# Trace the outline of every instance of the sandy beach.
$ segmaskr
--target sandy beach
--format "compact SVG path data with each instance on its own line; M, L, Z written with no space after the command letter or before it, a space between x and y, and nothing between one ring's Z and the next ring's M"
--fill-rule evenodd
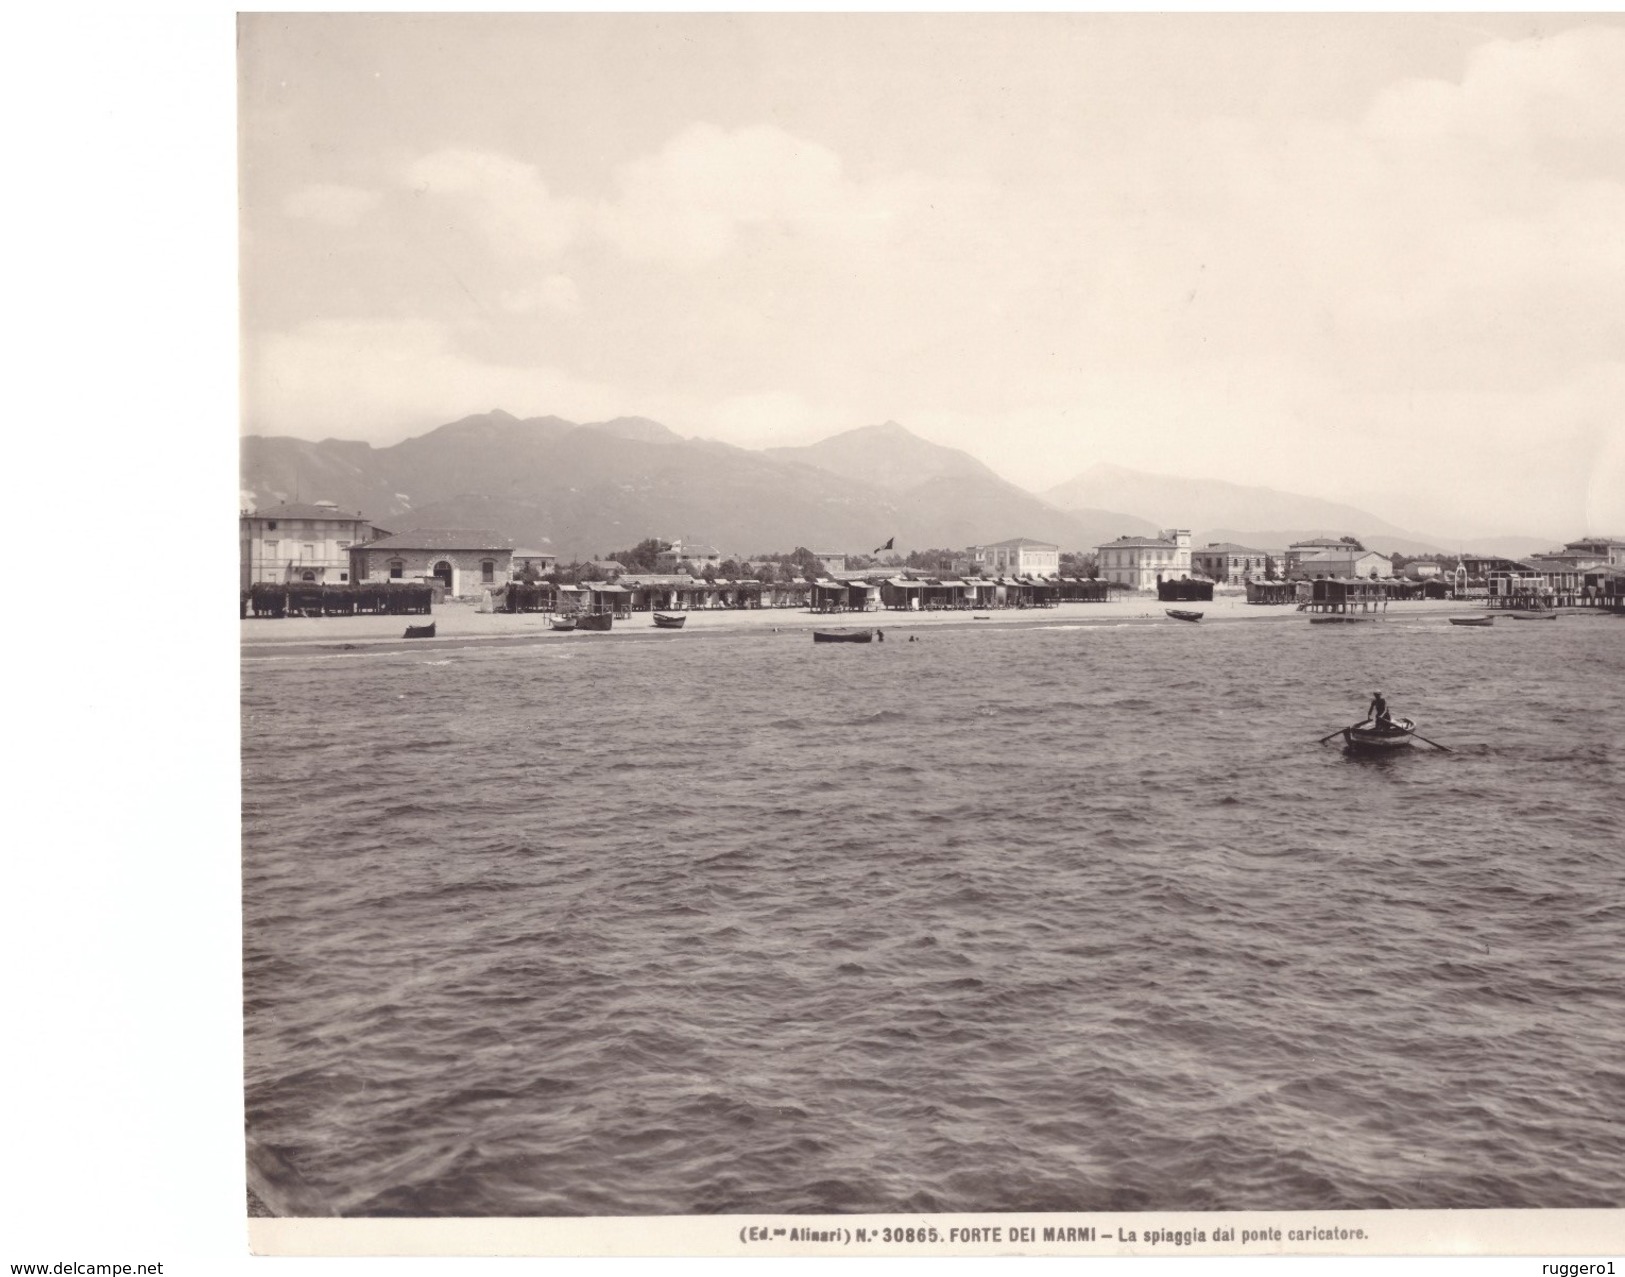
M437 633L434 639L412 640L414 645L488 645L519 641L574 643L755 630L772 631L853 628L920 631L941 626L1188 624L1166 616L1169 605L1203 612L1202 624L1281 622L1304 624L1307 617L1293 606L1249 605L1241 594L1199 603L1167 605L1145 595L1090 603L1065 603L1053 608L930 612L882 611L862 613L816 614L803 609L693 610L682 631L655 630L649 612L618 620L609 634L556 633L541 613L482 613L474 603L454 601L439 605L429 617L363 615L314 618L301 617L246 619L239 624L244 657L279 655L302 649L342 651L402 643L406 626L434 621ZM1472 604L1443 600L1394 602L1382 616L1391 621L1481 614Z

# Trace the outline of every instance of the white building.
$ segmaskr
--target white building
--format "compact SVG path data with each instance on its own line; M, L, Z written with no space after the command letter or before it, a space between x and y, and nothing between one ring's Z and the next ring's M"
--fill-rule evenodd
M1122 537L1095 547L1098 560L1098 572L1101 579L1118 582L1136 590L1154 590L1161 581L1188 578L1192 569L1190 529L1168 529L1160 531L1157 537Z
M989 576L1035 576L1054 577L1059 573L1059 545L1019 537L1000 542L967 548L967 560L970 568Z
M1564 564L1575 569L1581 569L1600 566L1625 566L1625 541L1604 537L1591 537L1568 543L1562 549L1535 556L1544 562Z
M351 547L349 554L351 575L356 582L438 582L447 596L476 598L486 589L496 589L511 583L513 548L510 541L489 530L417 529Z
M696 575L702 573L708 567L717 568L722 561L722 556L714 546L689 539L680 539L673 542L670 547L656 555L656 571L663 574L677 573L684 562L692 564Z
M555 569L558 556L554 553L525 548L516 548L512 554L512 571L516 579L523 577L527 571L533 571L540 576L545 576Z
M1337 538L1321 537L1295 542L1287 547L1284 553L1283 571L1285 575L1290 576L1303 573L1302 563L1305 559L1318 554L1330 552L1344 554L1365 552L1363 545L1356 540L1348 540Z
M1368 577L1389 578L1393 576L1391 559L1377 552L1363 551L1348 547L1344 551L1327 550L1300 558L1298 571L1308 579L1321 577L1334 578Z
M261 510L245 510L240 513L240 588L245 589L258 582L339 584L350 582L350 547L382 535L362 513L341 511L332 501L321 501L310 504L283 504Z
M1222 543L1210 543L1205 547L1191 550L1192 568L1220 584L1242 585L1249 580L1267 580L1270 556L1267 551L1226 542Z

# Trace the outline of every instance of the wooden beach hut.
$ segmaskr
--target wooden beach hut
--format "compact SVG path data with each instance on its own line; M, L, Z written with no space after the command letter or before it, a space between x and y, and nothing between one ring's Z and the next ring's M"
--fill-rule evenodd
M1311 596L1308 601L1299 605L1299 609L1317 613L1341 615L1383 613L1389 601L1401 592L1401 583L1391 578L1376 579L1366 578L1335 578L1325 577L1310 582Z
M909 611L921 611L925 588L924 582L903 577L890 577L880 583L881 602L884 607L892 610Z
M832 613L850 610L850 594L844 581L823 579L811 582L810 601L811 610L817 613Z
M1298 602L1296 583L1285 581L1261 581L1247 580L1245 584L1247 604L1256 605L1284 605Z

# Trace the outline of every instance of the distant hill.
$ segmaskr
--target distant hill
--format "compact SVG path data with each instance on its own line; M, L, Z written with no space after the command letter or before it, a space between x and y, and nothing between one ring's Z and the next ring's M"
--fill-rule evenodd
M1368 511L1350 505L1264 487L1149 473L1100 463L1041 494L1048 501L1064 509L1105 505L1133 511L1165 527L1175 526L1192 528L1194 545L1228 541L1263 549L1282 549L1293 542L1318 537L1355 536L1369 549L1408 555L1459 552L1521 556L1547 547L1543 538L1511 536L1459 540L1401 528Z
M1106 504L1133 511L1166 527L1175 526L1197 529L1271 529L1314 530L1306 535L1381 534L1405 537L1411 534L1355 507L1269 488L1148 473L1099 463L1040 495L1060 508L1095 507Z
M1519 558L1551 547L1540 537L1497 537L1461 540L1430 537L1425 534L1398 536L1362 530L1366 525L1285 529L1252 529L1214 528L1193 530L1193 544L1198 546L1213 542L1234 542L1262 549L1283 549L1293 542L1316 537L1353 535L1367 548L1386 554L1400 553L1408 556L1455 553L1496 555Z
M631 417L581 425L550 416L523 419L497 409L461 419L385 448L336 439L316 443L284 437L247 436L241 441L243 499L259 507L286 499L331 500L394 532L419 527L484 527L567 559L597 556L652 536L704 538L727 554L748 555L797 547L865 553L893 537L898 549L952 547L1022 536L1054 541L1067 550L1083 549L1120 533L1152 530L1142 518L1085 508L1064 512L1000 478L970 455L927 442L894 423L847 432L807 448L748 450L712 441L682 438L659 423Z
M894 492L906 491L940 478L974 479L1005 483L990 468L967 453L924 440L892 421L883 424L857 428L804 447L773 447L763 450L771 458L804 464Z

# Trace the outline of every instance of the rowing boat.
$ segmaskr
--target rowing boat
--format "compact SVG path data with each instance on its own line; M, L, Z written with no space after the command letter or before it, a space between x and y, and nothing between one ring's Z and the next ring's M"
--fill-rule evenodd
M1488 627L1493 625L1494 618L1489 616L1459 618L1455 617L1447 618L1450 624L1458 626L1481 627Z
M579 631L593 631L606 632L612 629L613 614L608 612L586 613L578 615L575 619L575 629Z
M656 628L675 629L682 628L687 618L686 615L663 614L658 612L653 614L653 623Z
M1203 618L1204 612L1176 609L1165 609L1166 615L1174 619L1187 622L1198 622Z
M874 631L870 629L838 630L834 631L814 630L813 637L815 643L820 642L826 643L833 642L868 643L873 640Z
M1413 720L1405 718L1379 724L1368 720L1344 729L1343 734L1347 747L1352 750L1372 752L1383 752L1410 746L1415 727Z
M554 631L563 632L573 632L577 626L574 617L554 617L551 622L551 627Z

